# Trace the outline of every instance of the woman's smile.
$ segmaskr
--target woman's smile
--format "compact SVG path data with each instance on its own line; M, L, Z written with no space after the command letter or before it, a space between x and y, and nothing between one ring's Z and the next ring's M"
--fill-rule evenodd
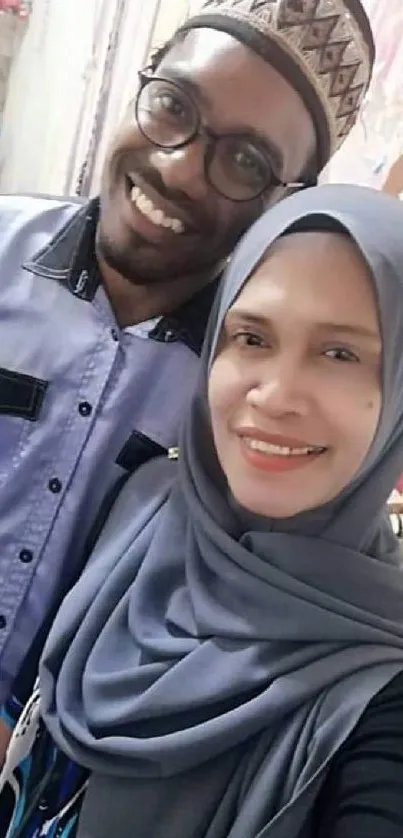
M310 465L326 452L326 448L322 446L315 446L303 441L266 433L262 430L247 427L238 429L236 433L239 437L242 453L247 463L256 469L269 472L287 472Z

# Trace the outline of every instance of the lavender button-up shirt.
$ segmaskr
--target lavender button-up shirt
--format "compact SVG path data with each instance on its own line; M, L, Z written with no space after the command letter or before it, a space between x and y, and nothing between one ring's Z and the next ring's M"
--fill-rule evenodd
M99 507L113 484L124 473L122 455L134 433L134 464L144 458L144 445L164 449L176 444L179 421L192 388L197 366L197 354L181 328L166 328L154 322L120 330L98 276L93 251L95 202L79 207L74 203L38 198L0 197L0 702L4 700L34 636L46 617L66 568L74 570ZM198 318L204 322L208 307Z

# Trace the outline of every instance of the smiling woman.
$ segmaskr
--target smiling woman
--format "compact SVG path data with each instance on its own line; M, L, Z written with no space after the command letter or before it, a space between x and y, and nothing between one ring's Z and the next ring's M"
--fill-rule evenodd
M38 687L17 724L0 783L0 801L12 823L7 837L111 838L333 838L401 838L403 825L403 575L399 547L384 516L386 500L403 467L403 250L401 205L390 197L361 188L330 186L302 192L271 210L252 228L234 255L209 325L199 382L184 421L178 463L162 457L146 465L127 483L84 573L59 610L42 658Z

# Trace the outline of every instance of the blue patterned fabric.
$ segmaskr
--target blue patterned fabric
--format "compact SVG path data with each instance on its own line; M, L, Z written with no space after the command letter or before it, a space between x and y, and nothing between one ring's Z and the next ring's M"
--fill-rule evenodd
M0 718L14 729L13 736L0 781L0 838L66 838L74 838L89 773L70 760L54 745L39 716L39 695L36 690L24 709L17 699L13 698L0 710Z

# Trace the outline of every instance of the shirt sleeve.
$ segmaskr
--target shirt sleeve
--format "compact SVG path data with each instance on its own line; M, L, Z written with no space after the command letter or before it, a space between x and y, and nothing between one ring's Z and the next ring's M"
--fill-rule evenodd
M402 838L403 834L403 673L400 673L372 700L355 729L335 759L320 794L314 814L313 838Z

